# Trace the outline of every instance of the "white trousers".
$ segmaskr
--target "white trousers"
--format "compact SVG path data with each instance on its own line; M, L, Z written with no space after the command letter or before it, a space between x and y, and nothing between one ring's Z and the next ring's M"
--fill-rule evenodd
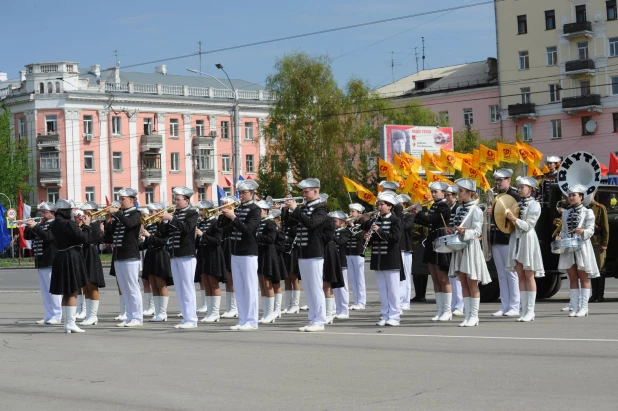
M363 256L349 255L351 256L346 256L348 268L349 281L353 291L354 304L364 306L366 305L366 296L365 275L364 271L365 265L365 261Z
M239 256L231 255L231 268L238 313L239 325L249 324L254 327L258 327L258 301L259 289L257 269L258 269L258 256Z
M336 288L333 290L335 299L336 307L336 314L349 314L349 300L348 277L348 272L347 268L343 268L342 273L344 280L344 287Z
M61 321L62 315L61 307L62 295L54 295L49 292L50 288L51 274L51 267L47 268L42 268L38 269L38 275L40 288L44 306L45 314L44 320L47 320Z
M404 272L405 274L405 280L400 282L400 292L401 306L404 308L410 308L411 290L411 286L412 256L412 252L403 251L402 253L401 251Z
M196 311L196 293L194 281L196 265L196 258L188 256L182 257L171 258L171 267L174 285L179 305L183 318L182 323L197 324L198 317Z
M301 275L303 288L305 292L306 302L309 308L308 313L309 324L325 325L326 319L325 296L323 290L323 270L324 258L312 258L310 259L299 259L299 268Z
M504 312L511 310L519 312L520 304L519 282L517 273L513 271L507 271L506 267L508 256L509 245L497 244L499 245L492 245L492 252L493 258L498 274L500 292L501 306L500 310Z
M127 323L133 320L138 320L139 322L143 322L143 316L142 297L139 282L139 278L140 260L122 260L120 261L115 261L114 264L118 284L124 301L126 306Z
M387 271L375 271L377 285L381 303L381 314L384 320L394 319L392 320L400 321L401 306L400 301L400 270L389 270Z
M464 311L464 307L462 291L462 287L461 283L457 277L449 277L449 281L451 285L452 289L452 296L451 311L458 310L462 312Z

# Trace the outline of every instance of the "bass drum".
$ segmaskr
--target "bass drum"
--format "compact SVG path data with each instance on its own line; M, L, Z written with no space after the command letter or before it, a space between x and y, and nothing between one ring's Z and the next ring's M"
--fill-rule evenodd
M547 275L544 277L536 278L537 294L537 299L542 299L549 298L557 293L560 287L561 282L560 273L555 275Z

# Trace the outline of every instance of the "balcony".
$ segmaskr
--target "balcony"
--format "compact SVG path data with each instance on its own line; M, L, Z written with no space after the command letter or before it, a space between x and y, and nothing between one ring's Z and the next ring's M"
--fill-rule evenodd
M201 149L214 149L215 140L213 137L205 136L195 136L193 140L193 146L194 150Z
M143 186L150 186L162 183L162 170L160 169L149 168L145 168L141 170L141 178Z
M537 118L536 108L534 103L524 103L522 104L516 104L508 106L508 114L510 118L515 119L526 118L533 119Z
M44 149L48 149L59 150L59 134L56 132L49 132L45 135L37 135L37 145L40 150Z
M62 181L61 168L55 169L39 169L39 183L44 187L49 184L54 184L60 186L62 185Z
M199 186L213 184L215 181L215 175L214 170L205 170L195 169L194 172L194 177L195 183Z
M588 95L579 96L571 97L566 97L562 99L562 111L567 114L576 114L579 112L595 112L600 113L602 112L601 101L601 96L597 94L590 94Z
M565 70L566 74L570 77L574 77L582 75L596 75L596 70L594 60L590 59L585 59L583 60L579 60L567 61L565 65Z
M566 24L563 27L563 36L569 38L574 37L585 36L591 38L595 35L592 30L592 23L588 21L578 22Z
M141 135L141 152L159 152L163 147L163 136L156 134L152 134L148 135Z

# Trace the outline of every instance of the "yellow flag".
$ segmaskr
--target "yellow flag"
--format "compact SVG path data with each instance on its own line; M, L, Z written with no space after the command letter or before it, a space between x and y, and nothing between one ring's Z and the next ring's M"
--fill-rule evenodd
M480 163L486 163L489 167L493 168L494 165L498 165L498 158L497 151L489 148L480 143L479 152L479 157Z
M542 169L542 173L545 174L549 173L550 171L546 164L544 164Z
M476 181L481 173L479 169L477 168L472 167L465 163L462 166L462 177L464 178L468 178L474 181Z
M543 159L543 154L537 149L524 142L520 143L520 144L530 152L534 154L534 160L533 162L535 166L539 167Z
M528 166L527 175L527 176L532 177L536 177L541 176L543 175L543 171L534 165L533 164Z
M387 176L389 172L394 173L394 166L380 158L379 159L378 163L379 167L379 177L387 177Z
M479 178L477 180L477 186L479 186L482 190L486 191L491 187L489 183L484 174L479 174Z
M507 144L498 142L496 145L496 150L498 153L498 157L500 162L514 163L516 164L519 160L519 153L518 149L516 145Z
M440 172L444 171L444 166L430 153L426 150L425 150L423 154L421 156L421 163L422 167L426 170L440 171Z
M409 194L414 201L421 202L425 200L418 200L428 191L428 183L424 180L420 178L417 174L409 174L406 180L405 185L403 191Z
M529 151L522 143L516 141L515 145L517 148L519 155L520 161L525 164L530 165L528 166L534 165L535 156L534 152Z
M357 184L353 181L345 177L343 177L344 184L346 188L346 191L350 193L352 192L356 192L358 191L357 186Z
M359 198L363 201L372 205L374 205L377 199L377 198L373 193L363 186L359 184L357 184L357 194Z
M453 175L455 170L461 171L462 159L456 155L453 151L441 150L441 154L440 158L442 163L447 167L449 172Z
M435 174L435 173L428 170L426 172L426 180L429 184L433 182L443 181L444 182L450 185L454 185L454 183L445 177L439 174Z
M414 173L418 172L419 168L420 168L421 164L420 160L405 152L401 152L401 158L405 160L409 165L409 170Z
M410 173L410 166L408 162L397 154L396 152L394 155L394 159L393 163L395 171L401 176L405 177L406 176Z

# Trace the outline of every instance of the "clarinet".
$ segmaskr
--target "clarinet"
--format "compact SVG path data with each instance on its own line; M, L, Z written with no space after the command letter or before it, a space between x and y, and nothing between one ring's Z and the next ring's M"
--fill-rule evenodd
M294 248L297 242L298 237L298 233L294 238L292 243L290 247L290 250L286 253L291 254L292 254Z
M369 233L369 235L365 242L361 256L365 256L365 253L373 234L375 232L374 230L370 230ZM378 217L376 214L376 217L374 217L369 225L370 227L377 221Z

